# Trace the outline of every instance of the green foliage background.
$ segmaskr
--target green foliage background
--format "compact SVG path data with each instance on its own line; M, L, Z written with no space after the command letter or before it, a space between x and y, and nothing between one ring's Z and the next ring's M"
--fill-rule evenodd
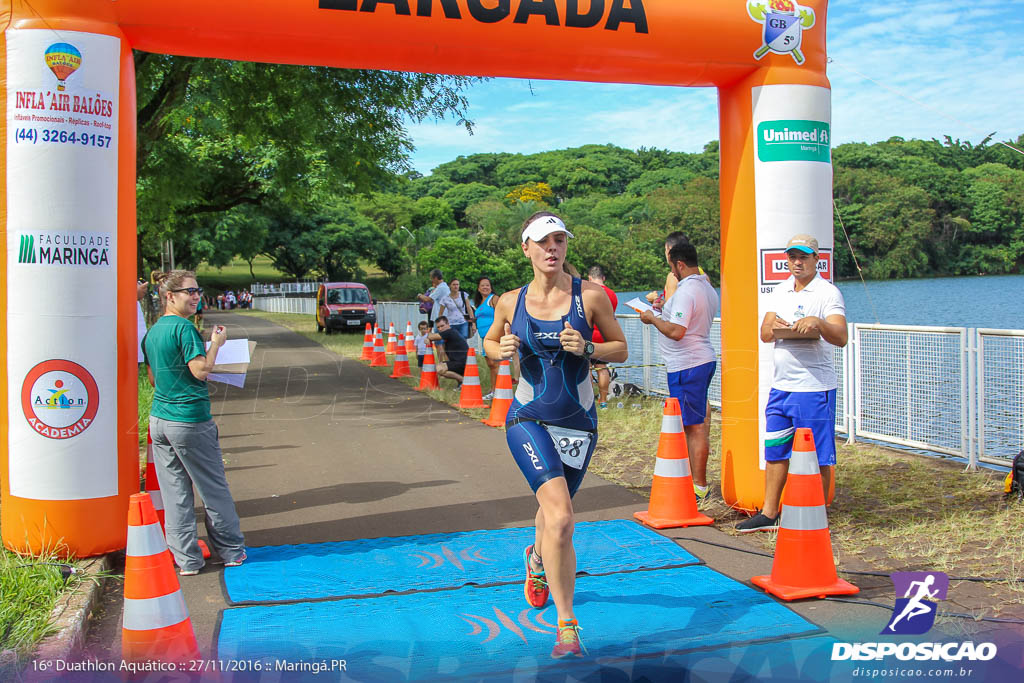
M551 209L561 214L578 239L570 241L569 261L582 272L595 264L604 267L610 286L623 291L660 286L664 277L663 239L670 231L683 230L697 247L701 264L718 285L720 252L719 158L717 141L697 154L596 144L532 154L484 153L457 157L424 176L410 169L406 121L449 117L469 128L464 92L475 80L457 77L243 63L138 54L140 274L159 262L159 243L173 238L178 264L221 266L240 256L251 268L264 255L288 278L365 279L379 272L374 294L380 298L410 298L427 286L426 272L435 266L469 285L485 274L503 291L527 281L531 272L518 244L522 221L536 210ZM1024 269L1024 155L987 139L976 145L951 139L924 141L893 138L884 142L844 144L833 149L836 271L839 278L857 274L846 234L866 278L892 278L1020 272Z

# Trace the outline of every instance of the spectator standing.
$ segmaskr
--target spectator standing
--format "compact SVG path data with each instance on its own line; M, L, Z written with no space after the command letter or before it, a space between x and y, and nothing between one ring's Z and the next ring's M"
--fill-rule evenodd
M464 323L451 325L455 329L467 340L476 334L475 311L469 295L460 289L460 282L457 278L450 281L451 298L458 312L463 316Z
M598 404L601 409L607 409L607 398L611 378L607 363L602 360L591 358L591 369L597 375L598 393ZM613 312L617 309L618 301L616 293L605 285L606 276L601 266L595 265L588 270L588 280L602 287L610 300ZM599 329L595 329L593 335L593 343L603 343L604 339Z
M741 533L777 529L782 491L787 478L796 428L810 428L813 434L825 498L827 502L836 460L835 424L837 379L833 364L833 347L844 347L848 340L844 300L838 288L817 274L818 241L810 235L796 234L788 241L786 252L790 277L777 285L768 296L766 313L760 328L760 339L766 343L773 343L773 379L765 411L766 420L765 435L766 484L764 506L760 512L736 527Z
M206 381L216 361L218 351L227 339L224 326L215 326L208 351L197 329L186 319L194 314L201 292L191 271L176 270L169 273L159 286L166 312L147 333L143 345L150 382L155 387L150 416L153 455L164 498L166 541L183 575L196 575L204 564L197 537L193 487L198 491L206 509L205 524L211 544L226 566L239 566L246 557L240 523L226 479L217 426L210 413L210 400Z
M464 317L456 307L451 296L451 289L443 279L442 270L434 268L430 272L432 287L428 294L418 294L418 299L424 302L431 301L433 305L431 311L435 320L442 316L448 318L449 325L460 324L466 322Z
M641 322L655 326L660 334L658 340L662 358L666 367L669 394L678 400L681 410L696 497L703 501L710 489L707 480L707 462L709 453L710 409L708 402L708 392L716 367L715 352L710 340L710 330L719 306L719 298L706 275L700 274L696 248L690 242L679 242L670 250L669 261L674 277L679 283L672 296L668 298L658 316L648 310L641 313Z
M497 294L493 289L491 279L485 276L480 278L474 298L476 326L481 342L489 330L494 318L494 306L497 301ZM483 397L484 401L493 399L493 393L500 362L485 354L485 358L490 372L491 391Z
M418 366L422 368L426 352L426 346L430 329L430 323L426 321L420 321L417 326L419 334L414 336Z

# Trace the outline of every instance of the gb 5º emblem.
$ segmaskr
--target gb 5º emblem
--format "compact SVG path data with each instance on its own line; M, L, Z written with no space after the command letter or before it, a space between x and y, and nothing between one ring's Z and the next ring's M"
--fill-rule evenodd
M802 30L814 27L815 15L811 8L799 6L794 0L768 0L768 8L764 3L751 0L747 4L748 15L755 21L763 25L763 45L754 52L754 58L760 60L770 52L781 54L790 53L797 64L804 64L805 58L800 49L802 38Z

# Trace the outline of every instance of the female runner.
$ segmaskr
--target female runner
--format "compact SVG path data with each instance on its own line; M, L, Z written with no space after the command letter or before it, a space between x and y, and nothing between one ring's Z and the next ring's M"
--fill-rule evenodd
M577 558L573 546L574 516L571 499L580 485L597 442L597 415L589 359L623 363L628 354L625 338L602 287L562 272L570 233L556 214L539 211L524 222L521 249L532 265L534 276L530 284L502 295L495 308L494 321L483 343L488 357L501 361L519 353L521 376L506 422L508 447L538 499L535 543L525 549L526 582L524 590L529 604L542 609L550 592L558 614L558 632L552 658L583 656L573 602ZM600 329L606 341L595 345L591 340L594 327Z

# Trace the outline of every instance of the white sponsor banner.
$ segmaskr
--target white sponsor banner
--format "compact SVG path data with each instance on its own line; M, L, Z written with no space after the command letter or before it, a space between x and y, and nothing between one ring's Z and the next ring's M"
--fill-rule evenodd
M7 314L8 474L11 495L40 500L73 500L117 495L116 410L116 342L117 128L120 40L110 36L70 31L7 30Z
M831 111L830 89L820 87L797 85L771 85L752 88L752 126L754 134L754 167L757 249L751 255L750 266L763 275L759 281L758 326L766 313L766 297L776 283L765 281L767 256L784 249L791 236L800 233L809 234L817 238L821 251L828 256L828 267L824 274L831 274L831 255L833 247L832 192L832 167L829 156ZM774 345L761 343L759 354L759 462L764 469L765 408L773 374L772 353Z

